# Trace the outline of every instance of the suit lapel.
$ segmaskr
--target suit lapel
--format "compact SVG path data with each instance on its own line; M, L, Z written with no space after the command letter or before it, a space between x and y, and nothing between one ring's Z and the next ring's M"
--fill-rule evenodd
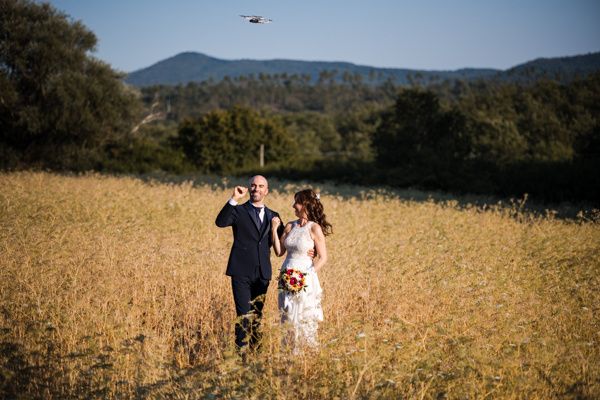
M270 227L270 222L273 216L273 215L272 211L265 206L264 209L265 212L261 230L261 237L265 235L265 233L269 230L266 228Z

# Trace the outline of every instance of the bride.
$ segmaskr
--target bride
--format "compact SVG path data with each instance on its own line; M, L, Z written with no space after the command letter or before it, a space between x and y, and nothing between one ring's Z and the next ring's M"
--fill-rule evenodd
M283 343L291 345L296 353L303 347L318 347L317 333L318 323L323 321L323 312L321 306L321 297L322 291L317 274L327 261L327 251L324 237L332 233L332 226L327 221L319 196L311 189L306 189L295 193L293 206L297 220L287 223L281 237L278 236L278 228L281 222L276 216L272 221L272 241L276 256L282 256L287 252L287 256L281 268L279 282L280 291L278 301L282 322L289 328ZM309 250L315 248L317 256L313 259L309 255Z

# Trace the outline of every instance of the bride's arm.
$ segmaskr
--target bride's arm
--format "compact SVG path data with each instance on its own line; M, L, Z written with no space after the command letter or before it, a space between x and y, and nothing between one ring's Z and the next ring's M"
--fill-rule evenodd
M289 222L286 226L281 238L279 238L278 233L278 228L281 224L281 220L275 216L272 220L271 227L272 242L275 254L278 256L282 256L285 254L286 250L284 243L284 239L291 228L291 224Z
M317 255L319 256L312 260L315 272L319 272L322 267L324 266L327 261L327 251L325 241L325 237L323 233L322 229L320 225L314 222L311 227L311 235L314 241Z

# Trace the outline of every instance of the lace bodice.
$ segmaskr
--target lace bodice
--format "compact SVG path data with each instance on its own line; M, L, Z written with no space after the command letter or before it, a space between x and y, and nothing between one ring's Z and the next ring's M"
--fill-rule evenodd
M314 248L314 242L310 234L310 230L313 223L311 220L304 226L300 226L298 221L293 222L291 231L289 232L284 240L284 244L288 253L287 258L297 260L306 260L312 262L312 259L307 255L308 250Z

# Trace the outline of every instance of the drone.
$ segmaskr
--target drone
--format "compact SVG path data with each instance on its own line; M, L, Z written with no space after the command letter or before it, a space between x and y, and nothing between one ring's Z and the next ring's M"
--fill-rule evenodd
M247 15L240 15L240 16L248 21L248 22L258 24L266 24L272 22L272 20L268 18L261 16L251 15L253 16Z

